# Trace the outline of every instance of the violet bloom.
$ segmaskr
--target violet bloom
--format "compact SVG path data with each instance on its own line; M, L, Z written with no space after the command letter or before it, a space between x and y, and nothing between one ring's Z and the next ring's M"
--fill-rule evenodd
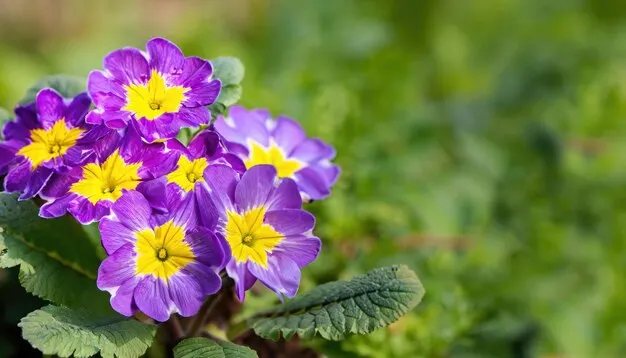
M15 108L16 119L5 124L3 132L5 141L0 143L0 175L8 173L5 179L5 190L9 192L20 192L19 199L24 200L37 195L55 172L65 172L87 158L93 151L93 143L99 136L100 131L92 126L86 125L84 119L91 102L86 93L82 93L71 99L65 99L53 89L43 89L37 94L35 103L24 106L19 106Z
M126 316L131 316L139 311L158 321L166 321L173 312L186 317L195 315L199 310L206 296L216 293L221 287L221 280L216 271L223 267L225 259L224 250L213 232L196 226L194 213L190 206L185 205L169 208L169 216L154 216L149 202L138 192L129 192L117 201L111 208L111 215L103 219L99 225L103 246L109 256L102 263L98 271L97 285L99 289L111 292L111 306L118 312Z
M219 216L217 232L224 236L230 250L231 258L226 267L228 275L234 279L239 299L243 300L246 292L258 279L280 296L294 297L299 287L302 268L315 260L320 250L321 241L312 234L315 221L313 215L301 209L302 203L296 183L290 179L279 179L275 168L268 165L252 166L238 181L238 175L232 168L221 165L211 165L205 172L205 179L211 191L211 196Z
M215 128L224 138L229 150L239 155L248 169L256 165L263 164L274 165L280 178L290 178L295 180L304 199L320 200L329 195L331 186L336 182L340 171L338 167L330 162L335 157L335 150L330 146L319 139L308 138L300 125L292 119L282 116L272 119L268 111L259 109L247 110L240 106L232 106L227 117L219 116L215 123Z
M106 143L101 143L103 147L102 151L81 166L72 168L68 173L55 175L50 181L49 185L41 192L41 197L49 201L40 208L40 217L51 218L61 216L67 212L71 213L81 224L87 224L96 221L109 214L110 207L128 191L139 190L150 199L153 206L164 210L165 200L165 189L152 180L164 174L164 168L171 166L172 159L167 153L167 148L163 143L145 144L133 129L129 128L124 137L115 132L107 138Z
M204 178L204 171L210 164L222 164L230 166L240 173L246 171L243 163L236 155L226 152L218 134L211 130L205 130L194 137L187 147L175 139L168 141L166 145L175 152L176 160L161 180L165 181L168 201L189 200L194 208L203 225L213 228L217 219L215 212L210 210L211 202Z
M177 46L163 38L154 38L147 43L145 52L129 47L113 51L103 61L104 71L95 70L90 73L88 80L88 92L94 102L96 108L87 115L87 122L96 124L103 123L111 128L118 129L125 128L130 122L134 125L145 141L150 142L172 138L184 127L197 127L202 124L208 124L210 120L210 113L206 106L214 103L218 96L221 88L221 81L212 78L213 70L210 62L196 57L185 57Z

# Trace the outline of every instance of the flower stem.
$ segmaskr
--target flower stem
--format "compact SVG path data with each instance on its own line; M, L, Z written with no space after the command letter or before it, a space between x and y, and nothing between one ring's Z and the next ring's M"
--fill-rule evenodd
M177 315L173 314L168 321L170 326L171 331L175 342L179 341L181 339L185 336L185 332L183 330L179 319Z
M204 304L200 311L194 318L190 325L189 331L187 332L190 337L195 337L201 335L204 328L213 311L223 296L225 292L222 290L215 295L210 297Z

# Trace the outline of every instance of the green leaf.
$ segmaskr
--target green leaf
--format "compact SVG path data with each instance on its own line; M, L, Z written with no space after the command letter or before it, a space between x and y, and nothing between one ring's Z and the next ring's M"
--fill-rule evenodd
M19 278L22 285L28 292L58 304L74 308L88 307L95 312L110 312L107 293L98 290L95 281L100 261L93 246L80 225L68 215L57 219L43 219L38 216L38 209L32 201L16 201L16 195L0 194L0 267L20 266Z
M91 315L83 311L76 311L68 308L49 305L33 312L24 317L19 324L22 329L24 338L33 346L47 355L86 357L93 356L99 352L104 357L139 357L151 346L156 330L156 326L146 324L120 316L94 319Z
M215 103L210 106L209 107L214 117L220 114L224 114L227 108L238 102L242 95L242 88L240 84L244 77L245 72L244 67L241 61L234 57L219 57L211 61L214 68L214 76L222 81L222 86L220 94Z
M221 91L217 100L217 102L222 104L227 107L228 107L238 102L242 95L242 87L237 84L232 84L222 87Z
M347 281L337 281L321 285L300 297L268 311L253 316L248 322L257 334L262 337L277 340L281 334L287 339L296 334L304 338L310 338L316 333L329 340L340 340L347 334L367 334L377 329L391 324L416 306L421 300L425 292L416 274L406 266L402 265L376 269Z
M213 66L214 70L214 76L222 81L222 85L240 84L244 77L245 73L244 65L238 58L232 57L219 57L210 61Z
M20 104L26 104L34 101L38 92L44 88L51 88L60 93L63 97L70 98L86 90L86 80L81 77L69 75L51 75L43 78L28 89L25 95L20 102Z
M174 349L174 358L193 358L197 357L212 358L253 358L257 357L256 352L247 347L237 345L230 342L224 341L217 342L206 338L192 338L181 341Z

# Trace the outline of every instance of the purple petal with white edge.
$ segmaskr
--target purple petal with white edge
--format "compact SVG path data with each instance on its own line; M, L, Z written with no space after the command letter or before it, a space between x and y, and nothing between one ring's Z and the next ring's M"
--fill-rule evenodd
M66 213L69 206L72 201L76 198L76 194L68 194L52 201L48 202L41 207L39 212L39 216L43 218L54 218L62 216Z
M79 168L73 168L71 172L66 174L60 174L56 173L52 175L47 184L40 193L41 197L46 200L52 200L58 198L67 194L72 184L80 178L75 176L77 171L82 172Z
M115 251L102 262L98 269L97 286L100 290L104 290L119 287L127 281L132 279L135 275L136 267L136 256L137 256L132 243L127 243Z
M274 183L277 173L276 169L271 165L258 165L251 168L243 174L241 179L236 188L235 193L235 202L239 208L247 211L266 204L275 188Z
M199 310L203 303L206 296L217 292L221 286L221 281L219 276L208 267L197 263L191 263L182 269L168 280L168 287L169 295L181 316L188 317L195 315Z
M112 52L104 58L103 65L106 70L117 80L126 85L133 84L142 84L147 82L150 74L147 60L141 52L135 48L123 48Z
M120 286L112 295L110 301L112 308L116 311L125 316L130 317L136 313L137 313L138 309L134 301L134 292L139 278L133 277Z
M166 113L152 120L149 120L143 117L133 122L135 127L143 139L148 143L152 143L158 140L174 138L178 133L181 127L180 122L176 118L179 114Z
M38 194L46 184L52 175L53 171L47 168L43 167L39 167L31 174L29 178L26 186L23 191L18 198L20 200L26 200L31 198Z
M149 221L152 210L149 202L142 194L136 191L127 191L112 205L110 210L117 217L117 221L121 222L130 229L134 231L140 231L149 227Z
M178 114L182 127L197 127L201 125L209 124L211 116L209 111L206 107L201 106L192 108L188 107L181 107Z
M185 60L183 53L174 43L162 38L154 38L147 42L146 47L149 59L150 68L155 69L160 73L167 76L166 78L171 76L174 77L179 75L182 73Z
M112 218L106 217L99 222L99 229L101 236L101 243L107 254L111 254L125 245L136 241L136 232L131 229L123 223Z
M280 299L282 294L290 298L295 296L298 290L301 277L301 271L297 264L288 257L277 252L268 256L268 267L264 268L255 264L249 264L248 267L251 273L259 279L263 283L278 294Z
M185 59L183 70L181 74L177 79L177 84L188 88L192 88L206 83L210 83L209 79L213 73L213 69L210 62L201 58L192 56Z
M68 212L74 216L81 224L86 225L96 221L100 221L102 218L110 213L110 207L113 203L109 201L100 201L94 205L85 198L77 195L75 199L71 202L68 208Z
M99 70L92 70L88 76L87 85L88 92L96 106L108 110L118 110L125 106L126 101L125 98L125 91L123 87L112 79L106 76L104 72Z
M290 157L300 160L304 162L310 163L318 161L325 159L330 159L334 158L335 154L334 148L320 140L315 138L310 138L312 139L307 139L299 144L293 151L290 155Z
M45 129L51 128L59 119L64 118L65 108L63 97L51 88L46 88L39 91L36 97L37 112L39 116L39 120Z
M184 106L189 107L201 107L213 104L216 100L221 92L222 84L220 80L215 79L210 81L205 81L194 85L191 90L186 94L186 99L183 103Z
M253 286L256 281L256 277L252 275L245 264L237 264L233 258L226 266L226 270L228 274L235 282L235 286L238 299L243 302L245 298L245 292Z
M275 128L272 131L272 135L276 143L283 151L283 152L288 154L292 152L292 150L306 139L306 135L299 123L290 118L282 116L276 118Z
M317 257L321 249L321 240L318 238L313 236L297 235L290 236L282 240L279 245L281 254L288 256L290 258L301 268L313 262Z
M269 146L269 133L265 125L265 118L264 118L253 112L248 111L243 107L235 105L229 108L228 117L219 116L214 124L217 131L228 141L246 145L250 138L264 146Z
M137 306L144 314L158 321L163 322L169 318L170 314L169 308L171 301L167 287L161 279L156 278L151 275L148 275L140 279L134 291L134 299Z
M91 100L85 91L74 97L70 103L65 110L65 115L66 121L70 123L74 127L81 126L84 122L84 118L89 109L91 105Z
M224 165L209 165L204 172L204 178L210 191L210 196L215 207L222 218L226 218L226 211L233 209L234 198L238 175L232 168Z
M302 206L302 201L298 187L294 180L287 178L281 180L281 181L266 204L267 211L282 209L300 209Z
M303 210L297 209L283 209L281 210L268 211L265 215L264 222L272 226L277 231L285 236L296 235L304 233L313 229L315 224L315 219L313 215Z
M197 227L187 233L185 240L191 247L197 262L209 267L221 267L225 265L225 254L223 244L211 230L203 227Z
M311 199L316 200L320 200L324 198L330 194L330 185L320 174L310 167L306 167L295 173L295 175L298 185L302 191L308 195Z

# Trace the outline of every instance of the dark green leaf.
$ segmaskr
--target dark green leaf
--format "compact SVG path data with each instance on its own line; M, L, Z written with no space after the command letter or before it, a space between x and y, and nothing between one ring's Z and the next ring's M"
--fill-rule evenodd
M174 358L193 358L197 357L212 358L254 358L258 356L254 351L247 347L237 345L230 342L222 341L218 342L205 338L190 338L179 343L174 349Z
M20 282L28 292L55 303L75 308L88 307L94 311L109 311L108 294L98 290L95 281L100 261L93 246L81 226L69 216L56 219L43 219L38 216L38 209L32 201L17 201L15 195L0 194L0 227L2 231L0 238L0 267L20 266Z
M424 290L416 274L404 265L376 269L347 281L337 281L321 285L300 297L275 308L252 317L248 322L259 336L270 339L278 339L282 334L287 340L295 334L308 339L318 332L324 339L335 340L341 339L347 334L367 334L379 328L384 327L394 322L413 308L420 302L424 294Z
M22 329L24 339L47 355L86 357L93 356L99 352L103 357L139 357L149 348L155 335L156 327L120 316L104 318L95 318L84 311L76 311L68 308L49 305L31 313L22 319L19 325Z
M55 90L65 97L70 98L86 90L86 79L77 76L65 75L52 75L43 78L27 90L25 95L20 102L20 104L25 104L33 102L38 92L44 88L51 88Z

